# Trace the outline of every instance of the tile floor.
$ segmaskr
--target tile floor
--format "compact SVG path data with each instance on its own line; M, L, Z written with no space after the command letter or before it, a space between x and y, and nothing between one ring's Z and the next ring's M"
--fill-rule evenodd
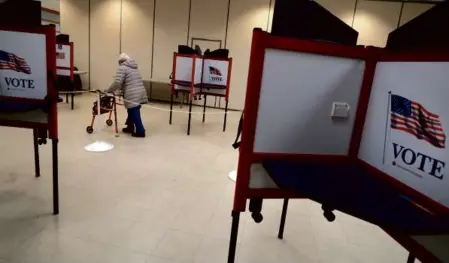
M34 179L32 131L0 127L0 258L0 262L17 263L66 263L70 262L113 263L197 263L226 262L230 229L230 217L234 184L226 176L236 166L237 152L231 147L240 113L230 113L228 132L221 132L222 114L208 115L206 124L201 124L201 115L194 115L191 136L185 134L187 116L181 113L174 114L174 125L168 126L168 112L147 108L142 111L148 134L147 139L136 139L123 135L115 139L111 129L102 124L102 138L115 144L115 149L109 153L97 154L85 152L84 146L99 136L99 134L86 135L85 126L89 123L93 97L84 95L76 100L76 110L70 112L68 104L60 104L60 195L61 207L59 216L52 216L50 145L41 147L42 178ZM255 224L246 213L241 221L237 258L238 263L292 262L299 263L381 263L405 262L408 253L378 228L340 213L334 223L329 223L322 217L320 206L308 200L291 201L286 228L285 238L282 242L276 238L282 201L266 201L263 212L265 220L260 224ZM120 123L124 122L124 112L122 108L119 113ZM166 110L167 105L153 105Z

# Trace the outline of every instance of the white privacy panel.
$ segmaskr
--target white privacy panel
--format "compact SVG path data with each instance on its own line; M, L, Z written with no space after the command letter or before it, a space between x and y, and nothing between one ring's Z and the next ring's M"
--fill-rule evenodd
M449 62L383 62L377 64L361 145L359 153L359 158L398 180L449 207L449 186L448 169L449 155L446 137L449 126L449 73Z
M177 56L176 59L176 70L174 78L175 81L179 81L192 82L193 59L195 59L195 72L194 81L193 79L194 84L198 84L201 83L202 69L202 58L197 58ZM175 85L175 89L178 90L190 90L190 87L183 86L179 85Z
M63 67L67 68L71 67L71 55L70 57L71 51L71 47L70 45L60 44L56 44L56 61L57 67Z
M204 71L203 74L202 83L208 85L208 84L221 86L223 88L215 88L206 90L202 90L206 92L219 95L226 95L226 88L228 80L229 61L216 60L210 59L204 59L204 63L203 67Z
M323 154L346 155L348 151L365 67L365 62L358 60L279 50L267 49L265 53L265 57L256 128L254 152L271 153L314 154ZM331 112L334 101L346 103L350 106L349 117L345 119L331 117Z
M42 34L37 34L20 32L0 31L0 96L4 96L35 99L44 99L47 94L47 73L46 40L46 36Z

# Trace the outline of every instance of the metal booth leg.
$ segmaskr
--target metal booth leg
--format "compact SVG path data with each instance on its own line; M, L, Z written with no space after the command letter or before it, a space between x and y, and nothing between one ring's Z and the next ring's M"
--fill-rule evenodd
M289 199L285 198L287 199L284 199L282 211L280 225L279 229L278 236L279 239L283 239L285 224L287 214L288 206Z
M189 98L189 111L188 122L188 126L187 135L190 135L191 123L191 118L192 106L193 100Z
M59 212L59 188L58 161L58 139L52 139L52 159L53 179L53 214L58 216Z
M172 113L173 107L173 94L172 92L170 99L170 111L169 122L170 126L172 123L172 119L173 111Z
M235 261L236 250L238 234L239 226L240 212L233 211L232 214L232 223L230 239L227 263L234 263Z
M113 106L114 112L114 118L115 132L118 137L118 128L117 113L117 104L115 98L114 99L114 108Z
M204 99L203 110L203 117L202 121L204 124L205 120L206 107L207 99L207 95L204 95Z
M66 103L69 103L69 95L70 94L66 93Z
M416 258L410 253L409 253L407 261L407 263L414 263Z
M225 132L226 131L227 119L228 103L228 100L226 100L225 107L224 121L223 126L223 132Z
M40 166L39 153L38 136L38 129L33 129L33 140L34 150L35 168L35 177L40 177Z

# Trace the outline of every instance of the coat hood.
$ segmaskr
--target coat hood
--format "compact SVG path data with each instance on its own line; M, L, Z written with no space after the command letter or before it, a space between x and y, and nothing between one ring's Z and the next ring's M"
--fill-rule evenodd
M129 56L127 54L123 53L119 55L118 61L119 65L123 65L134 69L137 69L138 67L137 63Z

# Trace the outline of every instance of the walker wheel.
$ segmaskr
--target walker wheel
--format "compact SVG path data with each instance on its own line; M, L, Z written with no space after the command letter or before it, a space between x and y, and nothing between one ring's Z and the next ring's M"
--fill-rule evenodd
M44 144L44 146L47 142L47 140L43 138L42 139L38 139L38 144L40 145Z
M109 126L112 126L113 125L113 121L111 119L107 119L109 120L106 120L106 124Z
M255 222L256 223L260 223L263 221L263 217L262 214L258 213L252 213L251 216Z
M92 132L93 134L93 127L91 126L87 126L86 129L87 133L91 134Z

